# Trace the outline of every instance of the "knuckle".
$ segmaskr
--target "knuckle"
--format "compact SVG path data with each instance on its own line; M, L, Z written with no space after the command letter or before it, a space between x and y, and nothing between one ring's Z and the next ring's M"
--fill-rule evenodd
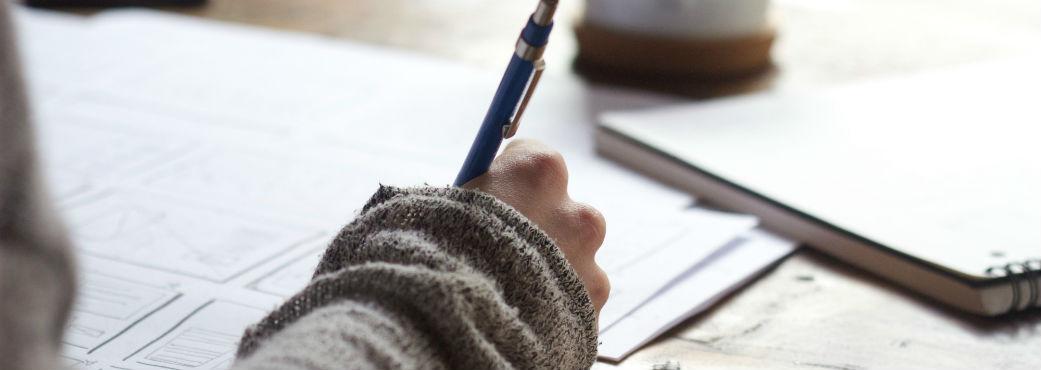
M555 151L543 148L539 148L528 153L521 159L515 169L518 176L522 177L524 182L537 189L564 189L567 185L567 171L565 162L561 154Z
M598 305L603 305L609 298L611 289L611 285L609 280L605 273L600 270L595 279L588 288L591 300Z
M545 176L552 176L559 180L567 177L566 165L563 157L559 152L548 149L536 150L530 154L528 162L530 169Z
M578 232L582 240L580 244L595 252L602 244L606 236L606 221L603 215L596 209L588 205L583 204L579 204L575 207L574 214L574 229Z

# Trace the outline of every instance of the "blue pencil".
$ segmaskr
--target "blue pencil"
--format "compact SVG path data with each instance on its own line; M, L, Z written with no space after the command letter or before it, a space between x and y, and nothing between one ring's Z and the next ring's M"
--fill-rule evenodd
M542 56L553 26L553 16L557 6L558 0L541 0L536 10L531 16L517 41L516 48L487 113L462 167L454 183L455 186L460 186L487 172L503 140L512 137L516 132L522 116L538 82L545 65Z

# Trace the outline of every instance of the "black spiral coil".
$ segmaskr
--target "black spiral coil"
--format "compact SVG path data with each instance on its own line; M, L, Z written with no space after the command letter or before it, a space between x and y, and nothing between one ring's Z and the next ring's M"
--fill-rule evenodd
M1008 278L1012 287L1012 300L1009 308L1007 312L1010 313L1017 311L1026 310L1036 307L1041 299L1041 287L1039 287L1038 280L1041 279L1041 259L1033 259L1020 262L1013 262L1003 265L989 267L985 272L988 276L1002 278ZM1025 301L1022 292L1023 284L1026 284L1028 295Z

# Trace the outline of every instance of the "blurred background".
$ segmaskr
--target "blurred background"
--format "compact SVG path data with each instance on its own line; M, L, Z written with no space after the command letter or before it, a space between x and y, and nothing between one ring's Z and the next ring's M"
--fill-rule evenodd
M838 84L884 76L1004 57L1038 50L1041 46L1041 2L1033 0L772 0L769 5L769 21L776 29L776 41L771 52L775 69L765 74L709 83L702 81L624 81L620 83L699 97L724 95L771 88L799 88ZM513 47L512 40L530 12L533 1L469 0L207 0L200 5L161 7L170 11L208 18L303 32L415 50L490 68L501 68ZM552 73L571 73L561 66L572 64L580 48L571 29L582 22L586 1L560 1L556 35L545 57ZM684 0L643 1L650 7L675 7ZM77 2L68 0L33 0L33 5ZM92 8L65 8L77 12L90 12ZM687 1L695 5L706 1ZM594 3L611 1L589 0Z

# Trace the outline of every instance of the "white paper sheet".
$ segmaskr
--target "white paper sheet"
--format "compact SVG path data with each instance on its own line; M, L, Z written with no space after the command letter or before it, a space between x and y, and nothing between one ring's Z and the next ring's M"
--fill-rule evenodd
M756 228L745 234L691 268L664 289L656 293L654 297L622 319L601 328L601 344L599 348L599 357L615 361L620 360L659 335L690 317L707 309L712 305L752 279L765 269L793 251L797 243L772 235Z
M671 215L667 219L662 217L645 217L646 207L632 209L633 216L615 223L598 257L598 262L612 281L611 297L600 313L600 326L605 327L611 325L648 300L660 289L694 265L722 247L739 235L755 226L757 222L754 217L732 215L707 210L697 209Z
M24 54L34 94L45 172L81 257L81 294L65 343L67 363L85 368L154 369L223 369L231 362L235 340L244 328L305 285L326 243L354 215L380 183L397 185L448 184L458 169L502 71L479 70L403 52L141 11L107 12L87 21L20 9L18 25L23 31L23 43L33 43ZM616 287L600 324L626 323L633 314L645 314L655 292L756 224L754 218L687 208L691 198L594 156L590 108L596 92L573 80L546 77L526 116L521 135L541 139L562 152L569 163L571 195L602 210L611 226L599 257ZM631 342L604 343L632 350Z

